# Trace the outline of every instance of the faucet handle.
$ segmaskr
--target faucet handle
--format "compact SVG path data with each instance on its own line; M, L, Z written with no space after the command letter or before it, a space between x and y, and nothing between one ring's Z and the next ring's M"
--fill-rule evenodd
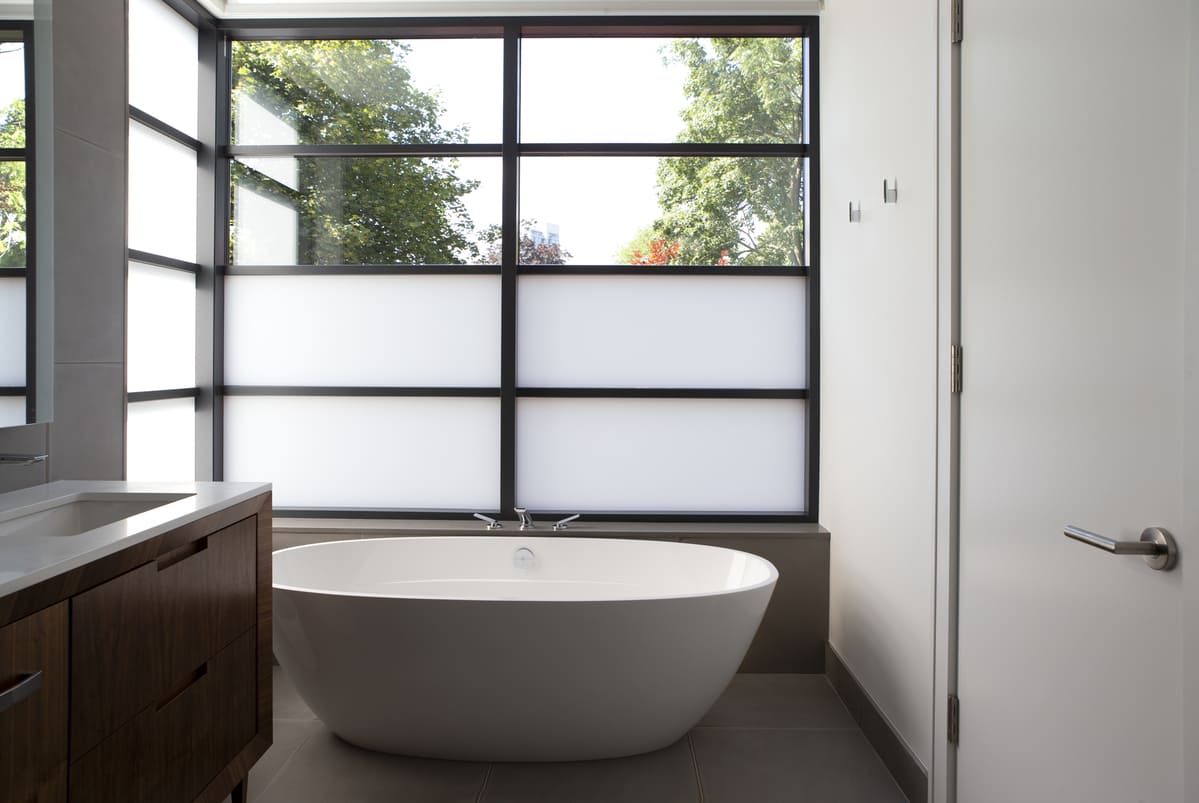
M528 513L527 508L514 507L514 511L518 516L520 523L519 530L535 529L535 526L531 516Z
M581 515L576 513L560 520L553 525L552 530L559 531L567 529L567 524L572 521L579 519Z
M481 513L476 512L472 515L477 519L486 522L486 530L496 530L502 528L502 524L495 519Z

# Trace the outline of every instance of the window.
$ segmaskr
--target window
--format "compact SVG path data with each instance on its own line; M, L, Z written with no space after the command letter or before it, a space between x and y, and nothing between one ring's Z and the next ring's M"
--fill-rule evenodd
M815 520L818 291L815 19L791 18L400 20L366 40L350 21L256 34L266 24L229 23L228 242L223 284L223 478L272 481L281 513L402 515L528 509L594 516Z
M33 362L26 356L33 353L32 333L27 324L33 317L27 314L33 302L31 287L34 250L32 209L33 164L32 28L28 23L0 22L0 427L21 425L36 419L27 387L34 385Z
M197 478L197 323L200 238L199 233L200 194L198 161L203 146L199 139L200 92L198 75L199 35L195 26L161 0L130 0L129 9L128 271L127 278L127 438L126 477L131 480L191 480Z

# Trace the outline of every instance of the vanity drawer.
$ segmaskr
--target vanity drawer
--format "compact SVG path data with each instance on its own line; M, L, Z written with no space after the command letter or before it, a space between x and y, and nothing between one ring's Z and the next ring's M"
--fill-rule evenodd
M250 517L198 540L159 555L158 559L72 598L71 604L71 760L78 759L129 719L177 687L178 681L256 624L256 517Z
M70 767L70 799L72 803L180 803L193 800L256 734L256 640L254 631L248 631L214 657L177 680L179 684Z
M0 629L0 799L8 803L53 803L66 801L67 704L67 602L62 602Z

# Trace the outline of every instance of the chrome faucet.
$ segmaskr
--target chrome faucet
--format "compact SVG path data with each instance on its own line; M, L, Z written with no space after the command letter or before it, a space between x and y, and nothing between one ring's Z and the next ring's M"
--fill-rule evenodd
M501 529L502 525L500 522L493 518L481 513L473 513L474 518L478 519L486 523L486 530L494 530Z
M552 526L552 530L559 531L567 529L567 524L572 521L579 519L582 514L574 514L561 519Z
M520 530L530 530L535 529L535 526L531 516L527 513L527 508L520 508L518 507L513 509L520 521Z
M49 456L46 454L28 454L0 453L0 465L25 466L45 461Z

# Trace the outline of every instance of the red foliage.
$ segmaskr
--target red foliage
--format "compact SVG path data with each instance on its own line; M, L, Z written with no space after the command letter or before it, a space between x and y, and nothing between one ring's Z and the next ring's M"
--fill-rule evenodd
M645 254L641 249L634 249L633 256L629 264L638 265L664 265L671 264L673 260L677 258L681 246L678 241L667 242L664 238L649 241L649 253Z

